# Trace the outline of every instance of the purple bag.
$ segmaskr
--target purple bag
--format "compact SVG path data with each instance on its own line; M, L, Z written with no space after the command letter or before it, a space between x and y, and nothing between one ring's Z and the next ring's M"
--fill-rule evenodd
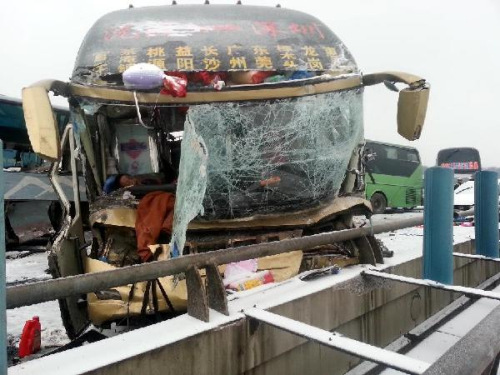
M125 87L129 89L138 90L147 90L156 88L161 87L163 83L164 73L160 68L155 65L147 63L139 63L130 67L124 71L122 76Z

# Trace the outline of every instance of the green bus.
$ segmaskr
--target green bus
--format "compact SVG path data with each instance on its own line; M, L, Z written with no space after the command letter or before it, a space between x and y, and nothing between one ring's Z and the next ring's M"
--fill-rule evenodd
M371 201L372 207L374 213L382 213L388 208L412 208L422 205L423 171L420 156L416 148L368 140L366 142L364 155L366 188L365 190L366 198Z

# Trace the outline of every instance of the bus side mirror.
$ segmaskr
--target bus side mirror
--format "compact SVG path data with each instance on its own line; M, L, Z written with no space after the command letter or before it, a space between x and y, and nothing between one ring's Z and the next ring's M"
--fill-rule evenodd
M398 107L397 115L398 133L405 138L411 141L415 140L419 138L422 130L426 114L429 95L429 85L424 85L416 88L405 88L399 92Z
M399 91L397 120L398 126L398 133L410 141L418 139L421 133L426 113L430 86L423 78L409 73L401 72L389 71L369 74L363 76L363 86L370 86L383 83L392 91ZM400 91L394 83L403 83L409 86Z
M41 85L36 85L22 89L22 102L25 120L31 145L35 153L39 154L43 158L52 161L56 161L60 159L60 142L59 131L57 123L50 101L47 88Z

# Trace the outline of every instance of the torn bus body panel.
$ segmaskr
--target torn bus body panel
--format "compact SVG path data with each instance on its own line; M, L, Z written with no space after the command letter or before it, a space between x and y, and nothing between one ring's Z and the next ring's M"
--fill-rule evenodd
M276 228L305 227L318 225L323 221L354 211L362 214L371 211L371 206L370 202L360 197L352 196L341 196L316 208L301 210L289 213L269 215L259 215L231 220L192 220L188 227L190 232L203 231L213 231L247 229L252 228L256 229L263 228ZM106 201L110 205L98 209L90 215L90 221L91 225L99 224L120 226L133 228L135 225L137 200L128 200L127 207L113 205L108 197ZM103 205L102 201L96 201L96 205Z
M168 317L181 312L185 312L188 306L188 289L185 277L168 276L157 278L153 286L151 281L147 281L88 294L87 296L89 317L94 325L101 325L107 321L143 315L163 314ZM274 282L280 282L295 276L299 271L302 261L302 251L296 251L288 253L265 257L257 259L257 271L268 270L272 275ZM114 265L87 257L85 267L86 273L98 272L115 269ZM158 260L168 259L170 255L169 245L157 246L160 253ZM205 283L206 275L205 269L200 269L200 275L203 283ZM217 267L219 273L224 274L225 265Z
M85 182L90 208L91 244L72 242L67 231L52 247L52 267L56 276L64 276L78 272L94 272L167 257L181 257L186 254L276 241L354 227L352 217L355 213L370 216L372 207L364 198L363 166L360 156L363 146L363 86L390 80L406 83L411 92L401 100L400 133L409 139L420 135L426 105L425 80L401 73L382 73L363 77L347 48L322 22L306 14L279 8L230 6L192 6L133 8L108 14L96 22L82 42L70 83L52 82L39 84L46 91L57 89L70 99L74 137ZM183 274L172 277L88 294L85 303L89 318L96 324L162 311L179 313L187 308L187 288ZM279 282L311 268L382 260L376 242L367 241L348 241L258 260L253 273L265 276L266 280L252 279L253 286L271 280ZM67 299L65 322L80 327L81 317L68 306L76 302ZM80 263L72 269L62 266L69 262ZM224 303L220 300L214 304L223 311ZM192 273L190 281L200 280ZM221 294L215 286L213 295Z
M35 127L32 132L29 127L30 123L25 117L37 117L36 111L28 112L23 111L23 102L19 99L0 95L0 133L5 146L3 152L3 163L5 187L4 189L6 233L7 244L13 246L26 244L34 240L38 241L43 237L49 238L61 227L61 206L55 193L47 173L49 165L41 156L45 155L42 151L37 155L34 150L41 151L40 146L47 147L47 151L58 156L62 154L57 141L59 132L68 123L69 111L65 108L48 106L47 113L54 122L54 127L51 132L44 127L38 127L39 123L35 121ZM73 201L73 185L70 177L64 176L61 179L61 188L71 197L69 201ZM79 191L83 201L87 200L84 187Z

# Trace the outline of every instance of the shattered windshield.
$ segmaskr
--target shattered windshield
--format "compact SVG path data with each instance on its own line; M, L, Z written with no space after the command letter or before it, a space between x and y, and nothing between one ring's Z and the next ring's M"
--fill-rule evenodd
M183 180L183 173L190 176L190 184L179 185L176 198L191 206L196 206L202 201L203 208L202 219L228 219L254 215L295 211L316 206L336 196L343 180L349 160L355 147L362 139L362 89L357 89L291 99L261 102L225 103L191 106L186 120L191 126L186 126L186 130L194 131L203 141L208 155L207 166L206 193L201 197L198 192L204 191L195 185L204 182L205 178L193 179L192 171L201 169L192 165L196 161L186 157L180 165L179 181ZM182 207L176 207L176 216L181 215Z

